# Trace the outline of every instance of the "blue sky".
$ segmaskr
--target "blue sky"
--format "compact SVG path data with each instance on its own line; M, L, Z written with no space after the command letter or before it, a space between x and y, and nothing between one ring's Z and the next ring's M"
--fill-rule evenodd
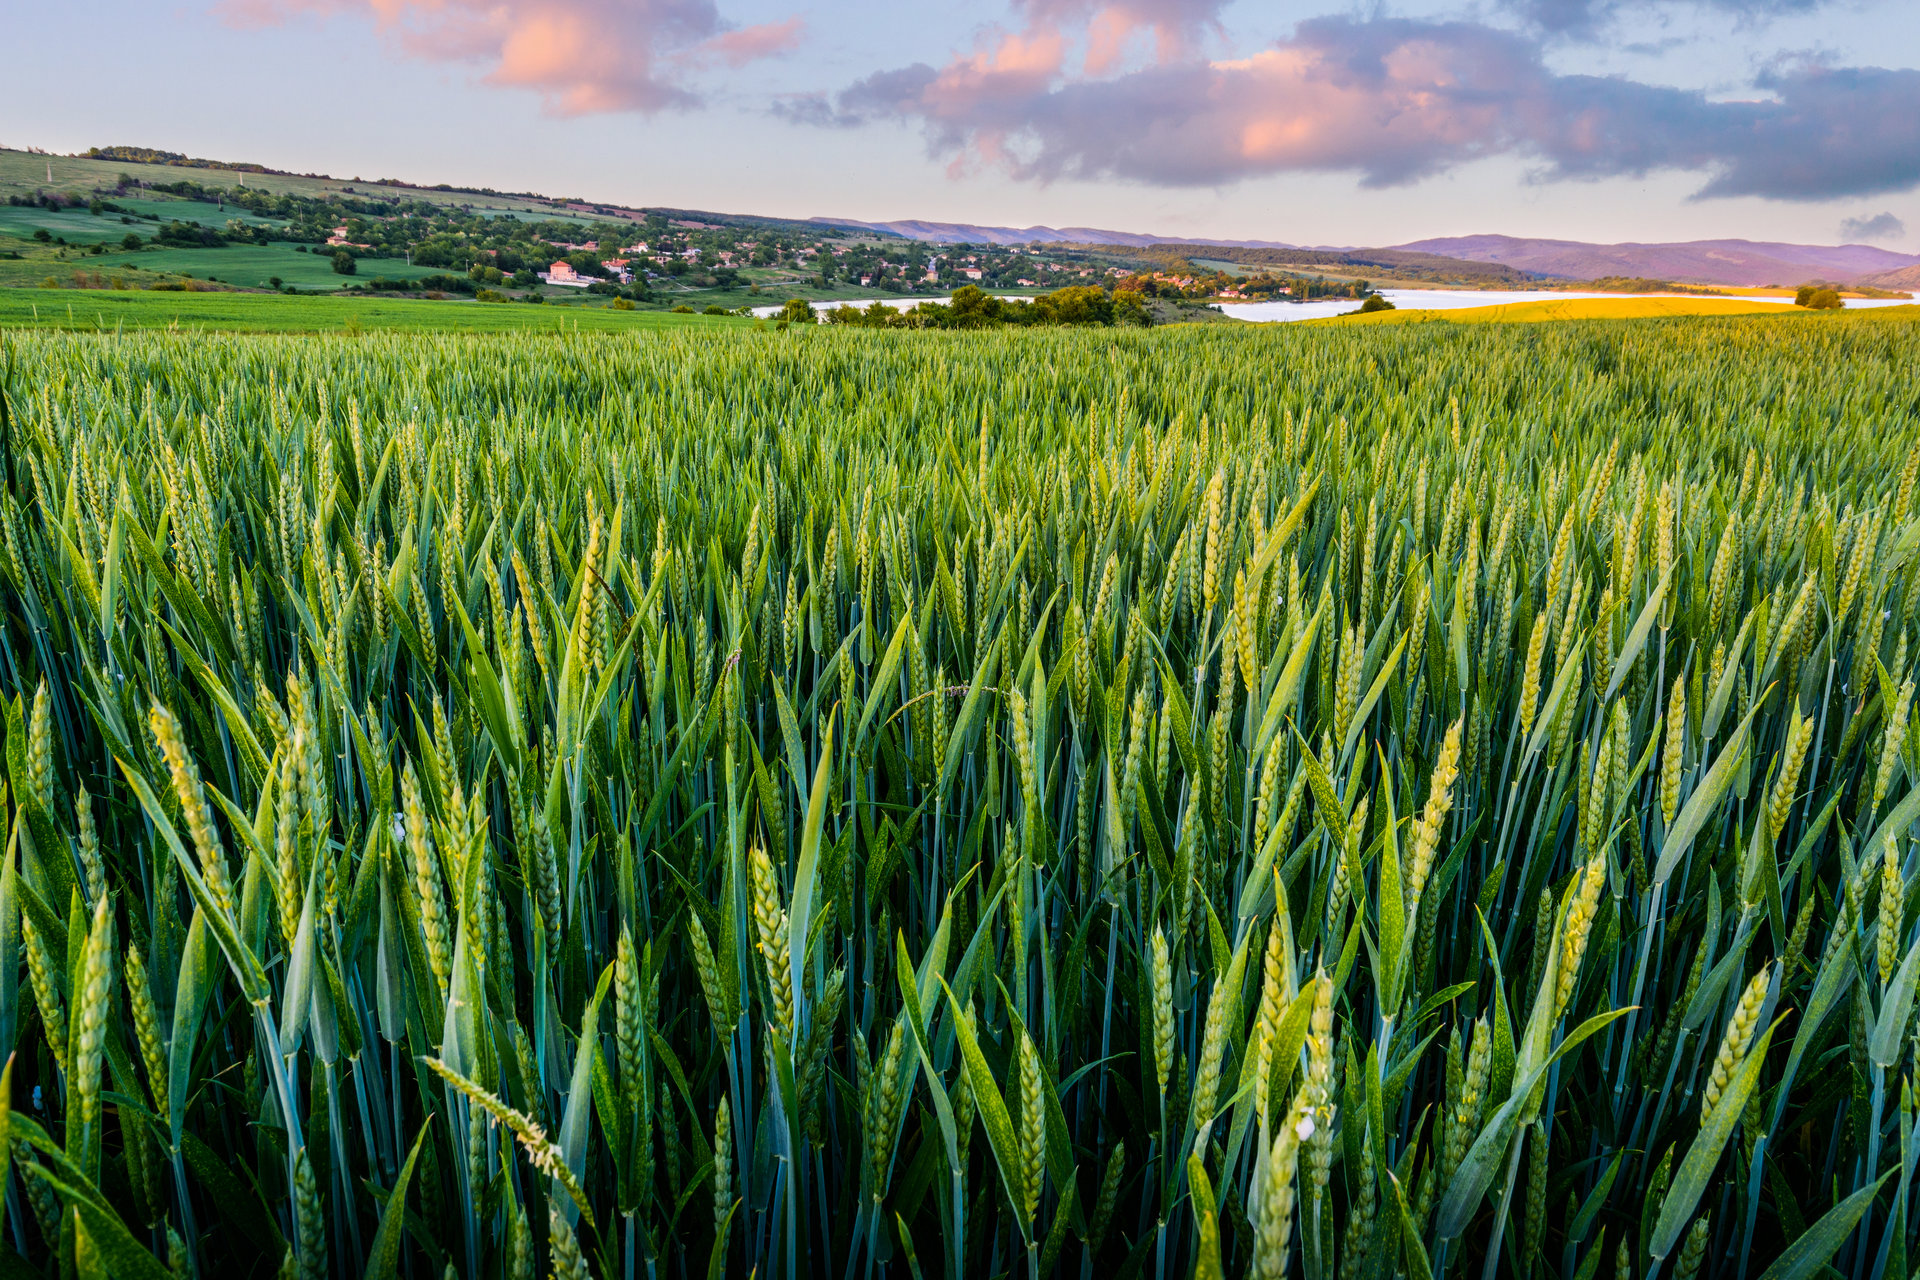
M1920 19L1911 0L1414 0L1358 5L1180 0L1049 0L931 5L859 0L799 7L787 0L191 0L175 5L72 0L19 12L0 144L68 151L121 142L350 177L398 177L733 212L1067 225L1319 244L1380 244L1481 231L1607 241L1735 237L1823 242L1858 239L1920 253Z

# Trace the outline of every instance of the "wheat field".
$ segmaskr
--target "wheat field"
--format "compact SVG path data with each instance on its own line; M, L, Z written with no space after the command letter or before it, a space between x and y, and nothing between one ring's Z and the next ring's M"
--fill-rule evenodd
M1915 986L1920 983L1920 745L1913 732L1920 328L1839 320L909 335L837 331L309 337L10 334L1 353L0 687L6 706L0 989L6 1274L72 1277L1131 1277L1884 1280L1913 1268Z

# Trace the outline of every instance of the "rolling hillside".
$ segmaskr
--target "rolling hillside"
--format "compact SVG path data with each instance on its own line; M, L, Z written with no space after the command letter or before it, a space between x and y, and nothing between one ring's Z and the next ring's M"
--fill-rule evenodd
M1920 289L1920 262L1915 264L1884 271L1880 271L1860 279L1857 283L1878 288L1909 291Z
M1773 284L1793 284L1815 277L1842 283L1861 283L1867 276L1920 265L1920 257L1865 245L1817 246L1732 239L1669 243L1626 243L1606 245L1564 240L1518 238L1498 234L1416 240L1396 248L1505 265L1554 277L1581 280L1613 276L1640 276L1690 282L1755 287Z

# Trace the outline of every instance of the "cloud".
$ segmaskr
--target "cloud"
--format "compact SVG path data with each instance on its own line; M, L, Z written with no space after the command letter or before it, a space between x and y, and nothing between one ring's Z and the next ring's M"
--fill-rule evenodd
M1193 53L1207 33L1221 34L1219 12L1227 0L1020 0L1015 7L1027 17L1029 29L1061 39L1068 30L1085 29L1084 70L1098 76L1125 64L1139 34L1152 34L1153 61L1165 64Z
M1630 9L1656 8L1668 12L1683 6L1671 4L1656 6L1649 0L1506 0L1505 8L1519 16L1536 30L1550 35L1586 39L1594 38L1620 14ZM1740 24L1757 24L1776 17L1808 12L1821 7L1831 0L1693 0L1692 7L1733 16Z
M712 0L220 0L215 11L237 27L276 24L301 16L369 18L386 38L408 55L425 60L468 63L484 67L483 84L539 92L547 111L561 115L630 111L651 112L696 104L699 97L683 83L689 72L717 61L733 67L790 50L800 40L801 19L736 28L723 19Z
M812 111L823 122L894 120L920 124L931 152L948 159L955 172L986 165L1032 181L1117 179L1159 186L1214 186L1285 172L1354 172L1370 188L1406 184L1487 156L1514 155L1538 163L1543 178L1606 178L1680 169L1707 175L1699 195L1809 200L1897 191L1920 183L1920 71L1795 65L1774 68L1756 80L1754 98L1734 102L1622 78L1557 74L1546 65L1539 38L1472 22L1326 17L1301 22L1291 36L1245 58L1222 61L1180 55L1101 77L1071 72L1064 28L1039 23L1020 33L996 33L940 68L919 64L869 76Z
M1888 210L1870 216L1864 215L1845 218L1841 224L1840 233L1842 239L1851 242L1898 240L1906 235L1906 226L1902 220Z
M780 22L769 22L723 32L710 38L695 50L695 54L710 53L730 67L737 68L758 60L790 52L798 46L803 35L804 21L796 16Z

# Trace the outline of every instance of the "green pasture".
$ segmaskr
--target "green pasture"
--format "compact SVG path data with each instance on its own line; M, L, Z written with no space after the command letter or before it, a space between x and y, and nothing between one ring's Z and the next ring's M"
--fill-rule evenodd
M184 328L270 333L321 333L353 328L351 320L366 330L489 332L525 330L614 331L656 329L699 325L740 328L751 323L742 319L580 305L559 308L518 303L482 303L466 300L433 301L386 298L333 298L244 293L0 288L0 328L29 327L101 331Z

